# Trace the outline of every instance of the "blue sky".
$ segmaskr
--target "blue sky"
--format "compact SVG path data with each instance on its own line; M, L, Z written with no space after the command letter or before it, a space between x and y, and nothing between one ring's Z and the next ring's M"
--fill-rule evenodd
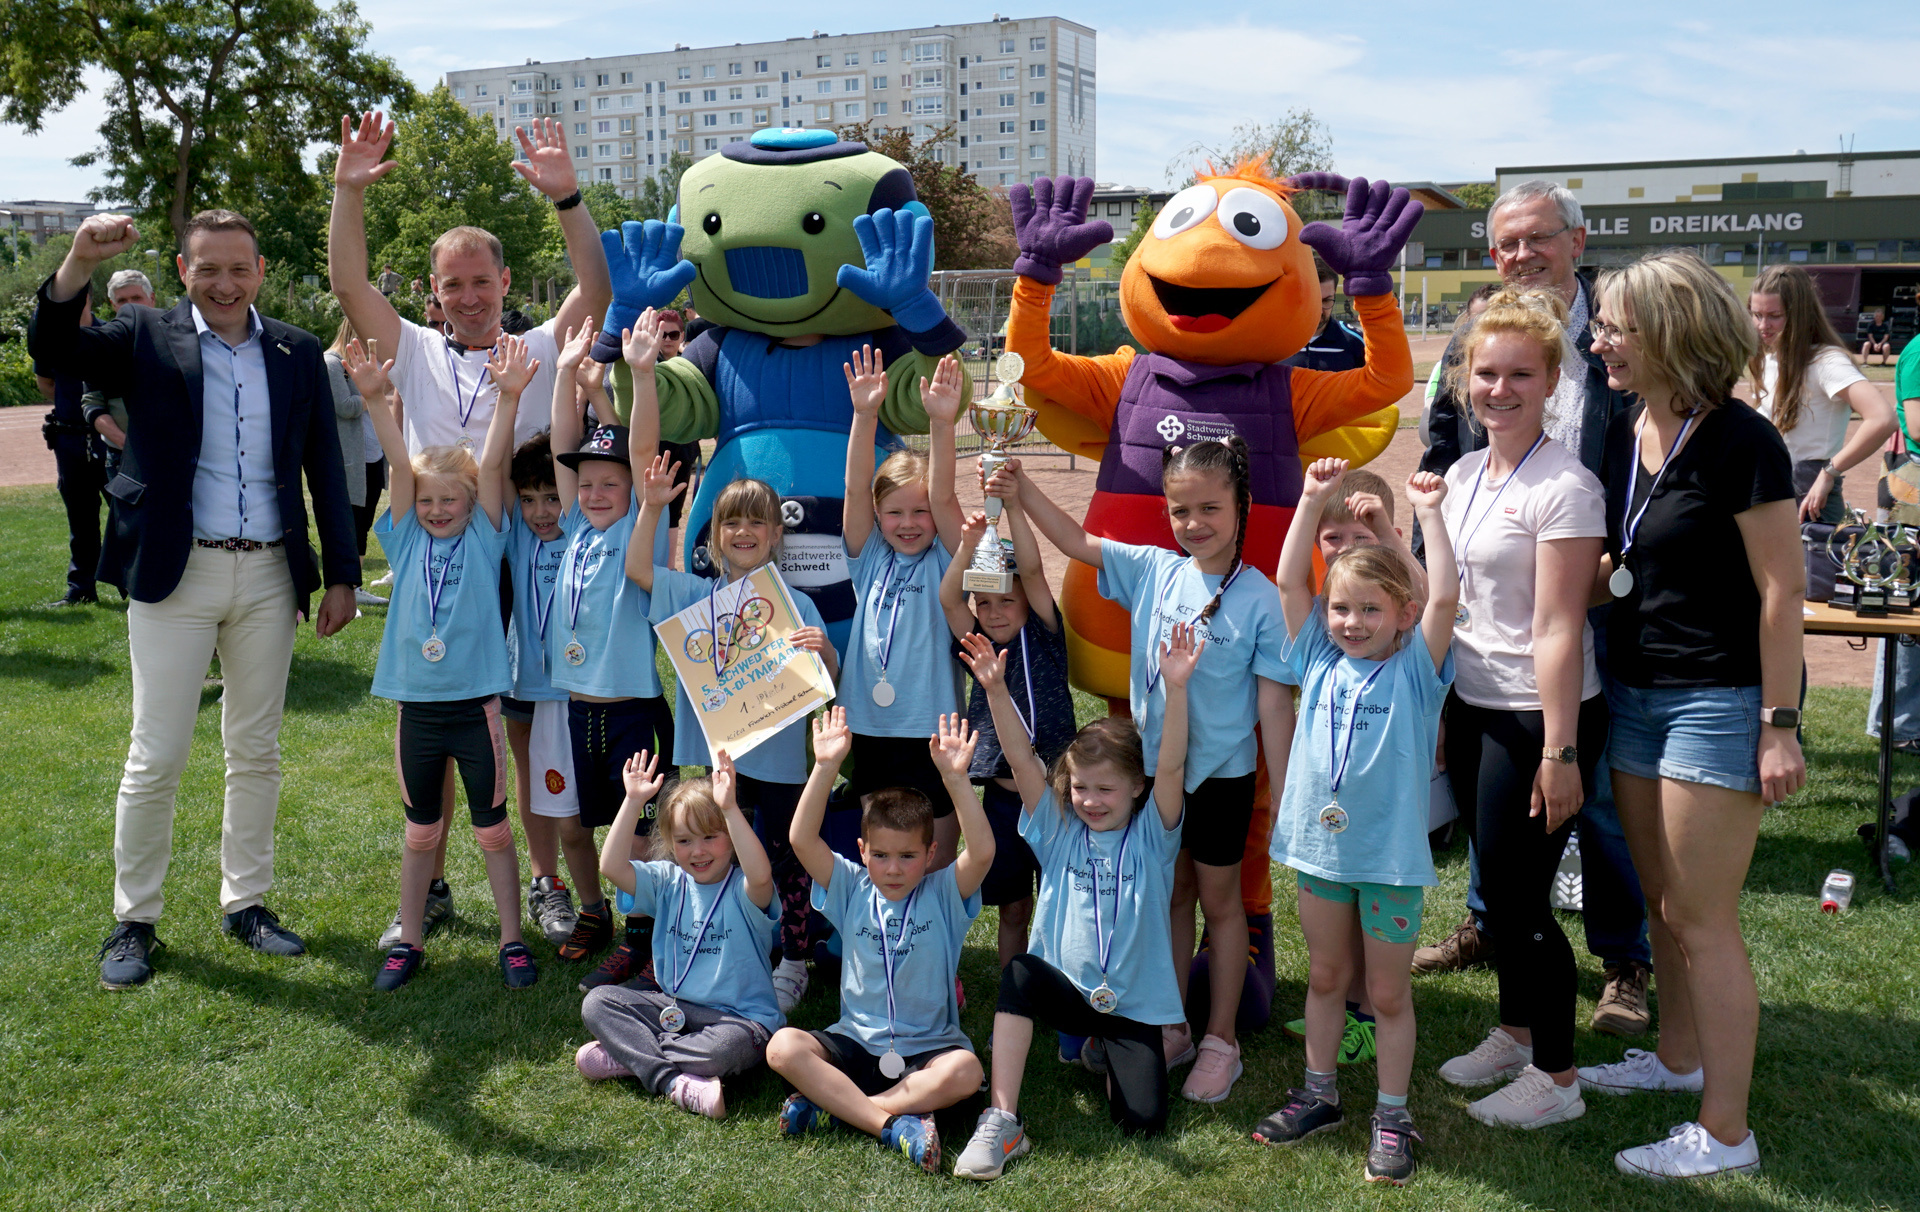
M1859 151L1920 148L1920 40L1906 5L1873 2L1822 9L1765 0L1745 4L1671 3L1478 4L1200 5L1115 0L999 10L1010 16L1060 15L1099 30L1098 178L1158 187L1188 144L1224 140L1237 122L1271 120L1290 108L1310 107L1330 125L1338 168L1350 174L1448 181L1490 178L1496 166L1827 151L1851 134ZM471 0L458 6L409 0L363 0L374 45L425 86L456 67L616 53L776 39L796 35L984 20L993 9L938 0L906 6L858 0L836 4L830 18L790 4L530 5L523 0ZM96 142L97 103L88 97L56 117L38 139L0 125L0 197L79 198L98 178L63 161Z

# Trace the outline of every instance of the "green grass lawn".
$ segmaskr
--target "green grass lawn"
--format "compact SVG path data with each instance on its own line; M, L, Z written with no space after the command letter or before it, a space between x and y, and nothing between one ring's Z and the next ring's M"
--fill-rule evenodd
M494 919L476 846L458 829L449 868L460 918L433 940L427 967L398 995L373 994L374 941L395 905L401 829L392 769L392 705L367 696L381 625L375 613L326 642L302 631L290 690L274 907L312 951L294 961L256 956L217 933L220 754L216 691L207 692L180 804L158 975L145 989L111 995L99 989L94 951L110 925L112 806L130 720L124 607L37 610L60 590L64 525L51 489L0 490L0 712L5 913L0 931L8 990L0 1006L0 1199L5 1208L817 1208L1252 1209L1418 1207L1456 1210L1920 1207L1920 940L1908 873L1899 898L1882 893L1853 834L1874 794L1862 691L1815 689L1810 704L1810 788L1766 820L1743 908L1764 1005L1752 1111L1766 1167L1759 1176L1688 1191L1653 1187L1616 1175L1611 1152L1651 1140L1696 1111L1692 1097L1594 1098L1584 1119L1537 1133L1497 1133L1465 1117L1466 1097L1433 1074L1440 1061L1475 1044L1495 1022L1495 979L1486 971L1419 981L1421 1040L1412 1105L1426 1140L1416 1185L1396 1193L1361 1182L1365 1118L1289 1152L1249 1144L1247 1130L1301 1080L1302 1050L1275 1026L1245 1040L1247 1075L1219 1107L1178 1103L1164 1138L1126 1143L1109 1127L1092 1077L1057 1065L1044 1032L1031 1065L1024 1109L1038 1149L991 1186L925 1176L849 1133L789 1144L774 1131L781 1084L765 1072L730 1084L728 1121L698 1120L622 1081L592 1087L575 1074L580 974L536 942L543 980L529 993L504 992L494 960ZM992 910L976 923L962 969L971 996L966 1026L984 1044L995 990ZM1278 901L1279 1019L1298 1013L1307 963L1288 894ZM1424 933L1435 939L1457 920L1465 878L1464 847L1444 854ZM1835 919L1815 910L1821 876L1837 865L1862 875L1853 912ZM823 1027L838 1010L830 987L803 1002L796 1024ZM1580 1063L1618 1059L1622 1043L1580 1030ZM1342 1075L1350 1107L1370 1105L1373 1073L1364 1065ZM1599 991L1598 964L1582 955L1582 1023Z

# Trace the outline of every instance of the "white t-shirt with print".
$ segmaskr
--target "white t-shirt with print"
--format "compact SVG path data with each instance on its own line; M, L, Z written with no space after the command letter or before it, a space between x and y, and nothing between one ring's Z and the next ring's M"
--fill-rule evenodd
M1841 396L1855 382L1865 381L1865 377L1844 350L1826 345L1807 366L1804 389L1805 403L1794 427L1781 433L1793 461L1828 461L1843 448L1852 408ZM1765 356L1759 412L1778 427L1774 407L1777 395L1778 360L1771 352Z
M391 377L404 402L407 448L412 455L430 446L457 445L463 435L470 438L476 459L480 455L498 398L498 389L487 369L489 350L458 350L437 330L400 318L401 334ZM515 425L515 447L550 425L554 367L559 353L553 320L523 334L530 357L540 364L520 399Z
M1462 576L1460 599L1469 621L1454 628L1455 690L1469 704L1499 710L1530 711L1542 709L1533 660L1537 544L1546 540L1606 537L1605 497L1598 479L1565 447L1549 437L1517 472L1501 480L1480 476L1490 453L1484 449L1464 456L1447 472L1443 513ZM1592 631L1582 615L1582 701L1600 693Z

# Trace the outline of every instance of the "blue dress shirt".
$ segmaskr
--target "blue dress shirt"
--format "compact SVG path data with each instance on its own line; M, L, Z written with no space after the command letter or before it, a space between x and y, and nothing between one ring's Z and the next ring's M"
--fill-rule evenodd
M283 538L272 452L272 428L261 320L250 307L248 336L237 348L212 331L196 306L191 312L199 338L203 372L203 418L200 452L192 490L193 532L196 539L240 538L265 542Z

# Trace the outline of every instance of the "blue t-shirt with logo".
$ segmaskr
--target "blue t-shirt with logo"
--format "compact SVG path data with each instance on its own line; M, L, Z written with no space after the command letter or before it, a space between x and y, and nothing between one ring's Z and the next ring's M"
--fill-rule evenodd
M842 934L841 1018L827 1030L855 1040L876 1056L893 1047L903 1058L940 1048L973 1046L960 1024L954 984L964 938L983 905L978 891L964 899L959 894L953 865L927 874L908 898L891 902L878 892L865 868L836 853L831 883L812 885L811 904ZM889 1017L887 971L881 950L883 931L886 946L892 950L892 1013Z
M1416 628L1383 663L1348 657L1331 638L1319 602L1284 655L1301 688L1301 703L1284 791L1275 820L1270 851L1272 859L1301 872L1335 882L1436 887L1437 880L1427 840L1429 790L1441 712L1454 674L1453 654L1436 670L1428 646ZM1332 784L1336 748L1348 754L1337 797L1346 827L1337 833L1323 824L1323 813L1336 798Z
M1281 681L1286 671L1280 655L1287 635L1277 587L1254 567L1243 564L1211 619L1197 626L1207 643L1189 684L1190 735L1185 774L1186 790L1192 791L1208 778L1244 776L1256 769L1257 676ZM1223 578L1201 573L1190 557L1155 546L1131 545L1104 538L1097 587L1101 595L1130 611L1131 621L1130 703L1133 718L1140 725L1147 772L1156 771L1166 687L1158 675L1160 646L1176 623L1194 623L1218 590Z
M768 783L806 783L810 769L806 754L810 715L798 719L735 761L736 772ZM663 622L691 606L711 604L724 615L737 591L715 579L676 571L656 564L650 618L653 623ZM682 766L711 766L713 762L697 713L691 706L684 679L676 685L674 762ZM803 625L825 629L822 618L810 598L797 592L788 594Z
M848 648L841 673L839 704L845 708L851 732L871 736L927 738L937 731L939 715L962 712L961 667L951 656L947 622L939 601L939 587L952 558L936 536L926 551L914 556L897 555L876 526L849 569L857 603ZM884 708L875 703L872 689L880 680L884 661L885 679L895 694L892 704Z
M1090 996L1103 982L1119 997L1114 1013L1145 1024L1164 1025L1186 1021L1172 962L1169 907L1175 863L1180 848L1181 828L1165 829L1151 794L1123 828L1092 832L1070 809L1063 811L1050 788L1031 812L1023 812L1019 833L1035 854L1041 880L1030 937L1034 954L1062 972L1083 996ZM1103 978L1100 961L1102 941L1111 939L1108 964ZM1097 929L1094 897L1097 878L1100 911Z
M649 594L625 575L625 557L639 513L638 499L631 499L627 512L603 531L595 528L575 502L564 512L560 524L569 541L561 571L559 590L547 636L547 665L553 687L559 690L604 698L658 697L663 692L655 663L654 637L648 621ZM585 648L585 660L578 667L565 660L565 647L575 639ZM655 550L660 551L662 539L657 528Z
M655 976L661 990L681 1002L694 1004L756 1022L772 1033L785 1025L771 981L770 951L781 913L777 895L763 908L754 904L747 893L745 877L736 867L728 880L702 885L672 861L631 862L635 883L634 893L617 892L616 909L623 915L637 914L653 917L652 956Z
M384 512L374 528L393 570L394 581L371 694L400 702L445 702L505 694L512 690L505 637L499 619L499 565L506 538L476 505L465 531L452 539L432 539L411 508ZM427 661L422 647L435 634L446 648L440 661ZM438 584L438 609L430 610L429 577Z
M526 523L516 502L507 507L506 555L513 582L512 625L507 633L510 674L513 682L512 697L524 701L567 701L568 693L552 685L545 637L556 625L560 572L570 540L564 528L553 540L541 540Z

